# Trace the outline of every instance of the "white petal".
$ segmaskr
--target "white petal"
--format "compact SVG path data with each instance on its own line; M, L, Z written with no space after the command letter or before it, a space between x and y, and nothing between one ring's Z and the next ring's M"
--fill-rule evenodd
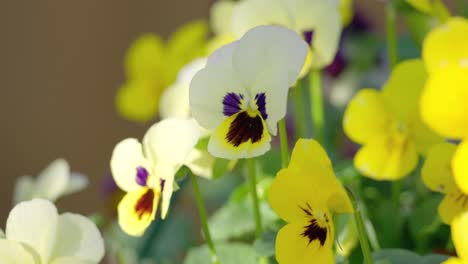
M232 61L233 52L236 47L238 42L234 42L217 49L208 59L207 66L196 74L191 83L189 93L190 108L193 116L201 126L209 130L213 130L226 118L223 113L223 98L229 93L236 93L246 95L246 91L243 86L240 79L234 71Z
M43 198L51 201L55 201L57 199L62 196L66 189L69 180L70 174L70 169L69 165L67 161L63 159L57 159L44 169L39 175L37 179L36 185L36 189L34 195L35 198Z
M235 3L232 1L216 1L212 6L210 12L210 23L213 30L216 35L232 34L232 14Z
M97 263L104 257L104 241L100 233L95 224L85 217L77 214L66 213L59 216L58 222L57 239L53 255L53 259L57 259L63 257L73 257L78 259L85 260L95 263Z
M196 74L198 72L206 66L207 62L207 58L200 58L194 60L190 63L183 67L178 74L177 78L177 82L186 84L188 86L193 78Z
M212 176L213 167L215 162L215 158L210 154L206 151L202 151L197 149L194 149L189 155L186 160L185 164L191 171L195 175L207 178L211 178Z
M95 264L95 262L88 261L77 258L71 257L65 257L63 258L59 258L54 260L51 264Z
M232 15L232 28L235 35L239 38L249 30L257 26L264 25L281 25L290 28L293 26L293 18L286 8L287 7L282 0L245 0L240 2L233 8Z
M20 176L16 181L16 182L13 195L13 203L16 204L20 203L20 202L29 200L33 198L33 195L35 187L35 183L34 179L30 176Z
M308 46L296 32L279 26L260 26L249 31L239 42L238 46L235 51L233 59L234 67L250 91L251 98L258 93L265 93L266 97L266 110L268 117L266 120L269 131L276 136L276 123L285 116L288 90L298 77L308 53Z
M136 183L137 167L143 167L150 171L148 168L150 167L148 161L144 158L143 153L142 147L138 140L131 138L127 138L117 144L113 152L110 164L113 177L117 185L123 190L128 192L142 187Z
M160 103L160 115L162 119L171 117L186 118L190 117L189 92L189 84L178 82L171 86L166 89L161 96Z
M164 187L162 191L161 200L161 218L164 219L167 215L169 208L171 200L172 194L178 187L174 180L174 178L176 171L172 170L169 168L165 166L160 166L155 169L157 175L160 175L161 179L165 180L164 181Z
M317 68L321 68L331 63L335 56L338 49L340 36L342 28L341 17L338 7L335 3L328 1L294 0L292 1L288 0L289 9L290 9L295 20L295 30L299 32L309 31L313 30L312 49L312 67Z
M69 183L68 181L67 187L64 193L64 195L71 194L80 191L84 189L88 186L89 182L87 177L84 175L80 173L72 172L70 176Z
M3 230L1 228L0 231L0 239L3 238L5 238L5 234Z
M158 166L164 166L174 169L175 171L181 166L188 155L197 143L200 136L200 130L196 121L192 119L187 119L169 118L161 121L152 126L146 133L143 140L145 154L152 162Z
M35 259L33 255L24 248L21 244L16 242L3 239L0 239L0 263L7 264L13 264L17 263L22 264L39 264Z
M57 210L53 203L49 201L40 199L36 199L27 202L23 202L14 207L10 213L7 221L6 230L6 238L13 241L22 242L36 251L40 257L42 263L49 263L56 237L56 232L58 217Z

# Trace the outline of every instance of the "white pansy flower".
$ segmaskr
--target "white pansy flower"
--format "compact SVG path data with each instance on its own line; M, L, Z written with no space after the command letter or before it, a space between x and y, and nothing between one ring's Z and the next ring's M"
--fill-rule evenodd
M7 221L5 238L0 239L0 263L11 264L15 263L28 264L90 264L99 263L104 255L104 242L100 233L95 224L85 217L80 215L70 213L66 213L59 215L54 204L47 200L39 199L35 199L30 201L20 203L14 207L10 213Z
M187 157L191 153L199 138L199 127L194 119L185 119L169 118L161 121L152 126L145 134L142 144L133 138L127 138L118 143L114 149L110 163L113 176L118 187L127 193L120 202L118 206L118 220L120 226L128 235L141 236L154 219L161 198L161 215L162 219L166 218L175 183L175 174L186 161Z
M30 200L34 198L41 198L49 200L53 202L62 196L77 192L87 187L88 181L84 175L70 171L70 167L67 161L63 159L57 159L49 165L40 173L36 179L30 176L23 176L18 178L14 191L13 198L14 204L24 201Z
M259 26L246 33L240 40L224 46L213 53L208 59L206 67L197 73L191 82L189 94L190 106L193 116L201 126L213 132L209 141L208 150L213 156L229 159L248 158L261 155L270 149L271 135L277 135L277 122L285 116L289 88L296 80L307 56L307 45L298 34L291 30L278 26Z

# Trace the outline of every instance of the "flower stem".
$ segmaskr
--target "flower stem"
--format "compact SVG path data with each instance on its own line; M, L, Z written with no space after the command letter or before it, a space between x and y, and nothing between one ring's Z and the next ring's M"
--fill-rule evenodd
M282 166L283 168L287 167L287 166L289 162L289 150L287 133L286 126L285 118L283 118L279 123L279 131L281 148L281 152Z
M257 239L261 238L263 232L262 228L262 224L261 215L259 207L259 199L258 197L256 185L257 185L256 178L256 167L255 160L252 158L247 160L248 166L248 170L250 181L250 185L252 197L254 213L256 227L256 231L255 234Z
M360 210L359 205L355 197L352 192L348 189L347 190L353 206L354 212L354 217L359 237L361 248L363 255L365 264L373 264L372 253L370 247L366 230L364 224L363 218Z
M302 84L302 80L298 80L293 88L294 103L295 109L295 129L296 139L298 139L305 136L306 134L306 125L307 125L305 113L306 110L304 102L304 88Z
M398 54L397 39L397 35L396 20L397 14L393 1L388 1L385 8L386 18L386 24L387 44L388 54L390 62L391 67L393 70L394 66L398 63Z
M400 203L400 197L402 189L402 181L400 180L395 180L397 181L393 181L391 187L391 192L392 200L395 204L399 205Z
M209 247L211 256L211 263L214 264L220 264L219 258L218 258L214 244L212 239L211 236L208 225L207 216L203 200L202 199L197 180L196 176L192 173L189 173L190 175L191 180L193 189L195 196L200 218L205 239Z
M314 134L317 140L320 144L324 145L324 118L323 99L321 81L321 74L319 70L312 70L309 75L310 95L310 103L312 122L313 122Z

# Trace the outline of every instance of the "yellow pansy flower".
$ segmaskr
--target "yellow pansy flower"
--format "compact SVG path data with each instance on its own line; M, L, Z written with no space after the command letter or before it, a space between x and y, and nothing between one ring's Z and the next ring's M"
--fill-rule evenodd
M125 68L127 80L119 89L116 96L116 104L118 112L125 118L134 121L145 122L150 120L156 116L158 112L161 93L171 84L175 81L178 71L186 64L196 58L205 54L206 50L206 40L208 33L208 27L206 23L201 21L194 21L183 26L175 32L174 32L166 43L157 35L153 34L147 34L140 37L132 44L127 53L125 60Z
M467 237L468 231L468 212L466 212L461 215L456 217L451 226L452 238L454 245L458 255L458 258L451 258L442 264L468 264L468 235Z
M249 31L239 40L222 47L209 56L206 67L198 72L192 80L189 92L190 107L192 115L202 127L212 131L208 145L208 150L213 156L228 159L250 158L261 155L270 149L271 135L277 135L277 122L286 115L287 96L289 88L296 80L303 65L307 54L307 46L300 36L293 31L279 26L259 26Z
M199 138L199 127L194 120L170 118L155 124L146 132L142 145L135 138L127 138L118 143L113 152L110 165L113 177L118 187L127 193L120 202L118 206L118 222L123 231L132 236L141 236L154 219L161 197L161 219L165 218L168 211L171 197L174 190L176 172L185 164L188 156L192 151Z
M324 264L335 263L332 250L335 234L335 229L333 221L333 213L353 213L352 205L345 190L334 174L331 163L324 149L314 139L299 139L293 150L290 163L288 167L279 171L271 186L269 193L269 202L273 210L284 220L289 223L279 231L276 240L276 258L280 264L295 264L318 263Z
M457 147L456 145L449 143L443 143L435 146L430 150L422 169L422 177L423 181L428 188L434 191L444 193L445 196L438 209L442 221L447 224L451 224L454 218L461 213L468 211L468 194L461 191L455 182L451 162Z
M406 2L415 8L419 11L426 14L436 17L441 21L445 21L446 20L450 17L450 13L448 9L441 0L406 0Z
M424 155L432 145L441 141L439 137L423 124L419 114L418 107L420 94L427 78L423 63L419 60L408 60L397 65L381 91L370 89L363 89L351 100L345 112L343 120L343 127L347 136L357 143L363 145L354 158L355 167L364 175L377 180L397 180L407 175L417 166L418 158L418 153Z

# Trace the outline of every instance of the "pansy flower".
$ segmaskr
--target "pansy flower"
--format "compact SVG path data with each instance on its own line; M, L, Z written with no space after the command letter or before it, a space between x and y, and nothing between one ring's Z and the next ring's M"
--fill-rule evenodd
M125 60L125 71L127 78L126 82L119 88L116 97L116 104L118 112L125 118L134 121L145 122L150 120L158 114L160 97L163 91L171 84L175 81L177 74L182 67L194 59L205 54L206 50L208 30L208 26L205 22L199 21L194 21L183 26L171 35L166 44L158 35L152 34L146 34L138 38L132 45L127 52Z
M314 263L329 264L334 263L333 252L332 248L335 240L335 230L333 219L333 213L352 213L353 209L347 193L334 174L331 162L323 148L313 139L299 139L294 147L289 166L277 173L269 192L269 202L273 210L284 220L289 223L279 231L276 240L276 258L280 264L299 264Z
M458 255L458 258L451 258L442 264L464 264L468 263L468 235L467 237L468 231L468 212L461 215L456 217L451 226L452 240Z
M355 167L364 175L377 180L397 180L407 175L416 168L419 154L425 155L431 146L443 140L423 124L418 110L419 97L428 75L421 60L408 60L396 66L389 79L381 91L370 89L362 89L350 102L345 112L343 120L343 127L347 136L357 143L363 145L354 158Z
M197 73L191 82L189 94L190 108L193 116L202 127L212 131L207 149L213 156L229 159L248 158L261 155L270 149L271 135L277 135L277 122L285 116L288 92L289 88L296 80L306 57L307 51L307 45L294 31L278 26L259 26L248 32L240 40L224 46L213 53L208 59L206 67Z
M456 150L457 146L450 143L444 143L434 146L429 152L421 173L423 181L428 188L434 191L443 193L445 196L438 209L439 214L443 222L447 224L451 224L455 216L459 215L461 213L468 211L468 194L461 191L454 180L453 171L451 164L453 156Z
M171 197L174 190L174 177L199 139L199 127L193 119L189 120L170 118L155 124L147 131L143 139L143 144L139 143L137 139L131 138L125 139L116 145L111 160L111 170L117 185L127 193L120 202L118 206L118 220L120 226L128 235L141 236L150 224L154 220L159 203L161 200L161 219L165 218L168 211Z
M24 201L30 200L34 198L41 198L49 200L53 202L62 196L74 193L84 189L88 184L87 178L82 174L74 172L70 172L70 167L67 161L63 159L57 159L51 163L38 175L36 179L30 176L22 176L18 178L14 189L13 200L14 204Z
M455 180L460 189L468 193L468 150L468 108L466 104L468 97L468 51L466 48L468 44L468 20L463 18L452 18L445 24L435 29L429 34L424 43L423 50L423 57L427 68L429 69L430 75L421 99L421 113L424 121L433 129L441 135L451 139L459 139L463 140L456 151L452 164Z
M104 241L96 225L86 217L76 214L68 213L58 214L57 209L54 204L47 200L37 199L20 203L14 207L8 216L4 238L0 237L0 263L11 264L11 263L32 264L96 264L100 262L104 256Z

